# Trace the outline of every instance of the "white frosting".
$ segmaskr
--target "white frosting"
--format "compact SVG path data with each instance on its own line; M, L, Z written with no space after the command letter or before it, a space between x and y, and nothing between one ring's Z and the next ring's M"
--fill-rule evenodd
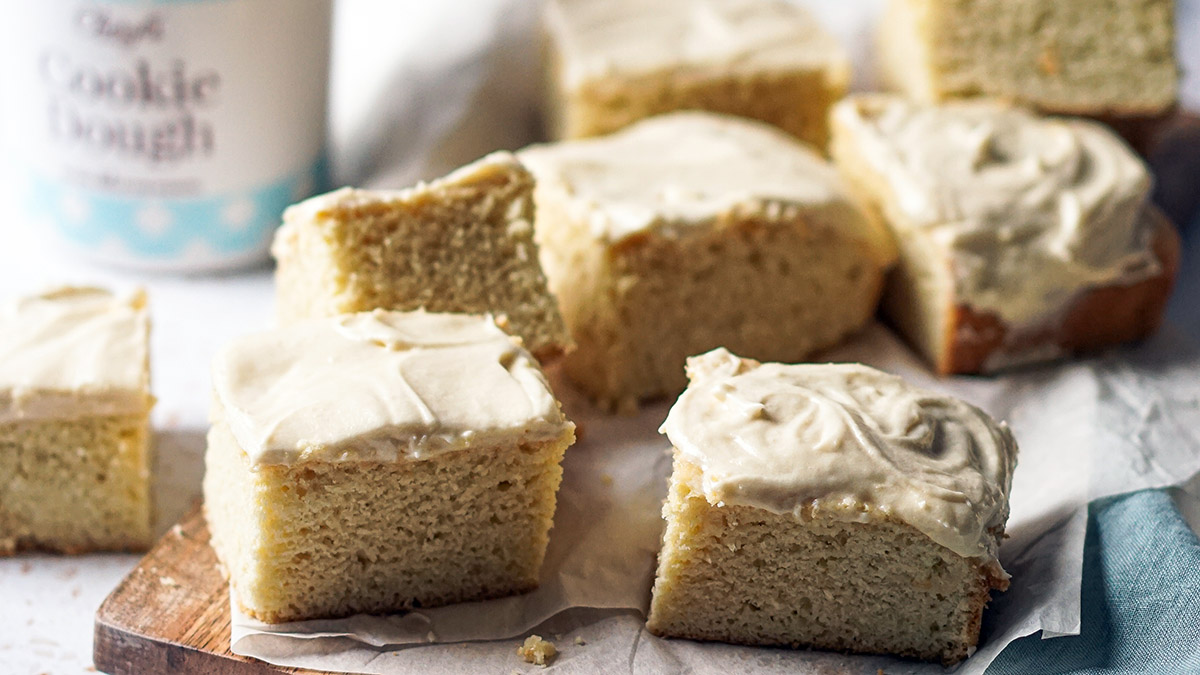
M698 112L682 112L646 119L606 137L534 146L519 154L538 180L566 195L571 218L588 223L595 238L612 243L651 230L673 230L676 234L716 225L729 218L760 215L772 220L795 218L802 212L807 219L840 228L847 237L868 243L884 263L894 256L889 236L870 222L853 202L836 170L813 151L787 134L764 124L738 118Z
M1159 264L1151 249L1152 222L1143 211L1152 182L1145 166L1107 127L1086 120L1041 118L1023 110L989 102L960 102L926 106L890 96L868 95L847 99L834 109L835 126L849 132L861 157L886 184L891 194L883 206L894 228L921 228L951 257L959 297L974 309L990 311L1009 323L1035 322L1059 312L1082 288L1134 283L1159 273Z
M703 470L703 493L710 503L752 506L804 518L816 516L863 522L881 516L907 523L957 554L996 565L995 530L1004 526L1008 515L1008 496L1018 449L1008 427L958 399L915 388L898 377L858 364L759 365L719 349L687 360L691 384L670 411L662 429L680 453Z
M688 73L707 72L733 73L794 70L798 68L833 68L841 80L849 80L849 59L843 48L801 7L779 0L552 0L547 13L548 30L562 56L564 85L572 89L588 81L612 75L644 75L663 71Z
M253 464L284 464L301 461L387 461L418 459L480 443L509 440L543 440L559 436L570 427L535 360L487 316L379 311L303 321L279 330L247 336L234 341L216 357L213 368L214 391L230 430Z
M126 415L143 413L149 408L148 341L149 322L145 295L141 290L119 298L102 289L63 287L13 301L0 307L0 422L44 418L57 419L101 415Z

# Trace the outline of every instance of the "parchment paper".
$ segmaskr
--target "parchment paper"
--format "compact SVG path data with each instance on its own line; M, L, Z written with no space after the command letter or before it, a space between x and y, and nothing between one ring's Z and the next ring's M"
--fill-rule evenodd
M540 589L524 596L382 617L266 626L234 612L233 651L281 665L361 673L538 671L514 654L519 638L533 631L556 642L560 652L550 669L559 672L716 673L736 672L871 673L945 672L938 666L889 659L657 639L642 630L662 526L660 510L670 466L667 441L656 433L668 404L648 406L632 419L599 415L552 371L553 386L583 433L564 461L565 475ZM1049 365L997 378L935 378L887 329L873 324L852 342L823 356L831 361L862 361L906 376L918 384L958 395L1011 423L1021 448L1002 563L1014 577L1010 591L995 596L986 614L979 650L957 672L980 673L1011 640L1042 630L1044 637L1077 634L1083 545L1089 500L1126 491L1180 484L1200 470L1200 351L1169 326L1147 344L1093 359ZM339 40L355 43L334 66L334 162L342 183L397 187L436 176L499 147L516 148L537 139L533 106L537 68L533 4L522 0L476 0L427 20L423 31L410 12L429 13L443 3L393 3L388 0L346 0L339 5ZM880 0L847 0L837 3L807 2L850 47L857 65L855 88L871 87L870 40ZM387 38L397 46L385 55L372 51Z

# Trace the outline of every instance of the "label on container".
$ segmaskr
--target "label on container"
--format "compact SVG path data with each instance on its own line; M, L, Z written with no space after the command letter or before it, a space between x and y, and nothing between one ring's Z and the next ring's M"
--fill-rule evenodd
M231 266L263 258L284 207L310 194L321 178L327 92L331 5L329 0L43 0L13 4L0 24L0 76L3 134L32 224L53 229L65 240L105 261L148 268L188 270Z

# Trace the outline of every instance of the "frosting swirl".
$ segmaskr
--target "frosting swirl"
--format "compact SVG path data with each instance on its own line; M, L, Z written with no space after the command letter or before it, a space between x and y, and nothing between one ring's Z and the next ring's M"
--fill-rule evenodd
M996 529L1004 526L1008 515L1008 496L1018 448L1007 426L990 419L984 412L958 399L915 388L898 377L859 364L759 364L719 349L688 359L688 372L692 382L673 407L661 429L682 455L703 469L702 489L708 502L752 506L780 513L863 521L880 514L908 524L957 554L996 563Z
M991 311L1009 323L1036 321L1061 309L1081 290L1093 286L1134 283L1159 273L1159 264L1151 249L1153 225L1143 212L1152 183L1143 162L1115 135L1100 124L1084 120L1045 118L997 102L973 101L925 105L886 95L854 96L834 107L835 126L852 138L859 155L888 188L883 208L893 228L921 230L951 258L958 296L974 308Z

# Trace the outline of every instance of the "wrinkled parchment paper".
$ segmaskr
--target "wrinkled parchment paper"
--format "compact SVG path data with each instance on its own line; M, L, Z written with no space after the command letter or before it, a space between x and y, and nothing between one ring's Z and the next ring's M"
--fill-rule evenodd
M234 612L233 651L280 665L363 673L535 671L514 654L519 638L533 631L556 642L560 652L550 669L561 672L720 673L744 671L802 673L944 672L940 666L890 659L658 639L642 630L662 527L660 511L670 467L669 444L657 432L668 404L649 405L636 417L606 417L593 409L553 372L554 387L583 433L564 463L565 474L540 589L524 596L382 617L367 617L267 626ZM1180 484L1200 470L1200 350L1168 326L1149 343L1093 359L1034 368L1002 377L936 379L888 329L873 324L849 344L823 355L830 361L860 361L906 376L918 384L963 397L1011 424L1022 449L1013 485L1011 518L1000 558L1014 578L1009 592L996 595L986 614L979 651L956 672L980 673L1011 640L1040 631L1048 638L1079 632L1082 555L1089 499L1133 490ZM399 3L350 0L339 5L339 31L362 46L340 52L381 65L375 71L334 67L334 163L342 182L396 187L439 175L498 147L516 148L536 139L536 51L531 47L536 8L520 0L478 0L459 12L435 10L444 3ZM811 3L823 20L845 39L858 65L856 87L871 87L870 40L879 0L849 0L839 3ZM367 38L372 30L393 31L390 61L369 53L379 42Z

